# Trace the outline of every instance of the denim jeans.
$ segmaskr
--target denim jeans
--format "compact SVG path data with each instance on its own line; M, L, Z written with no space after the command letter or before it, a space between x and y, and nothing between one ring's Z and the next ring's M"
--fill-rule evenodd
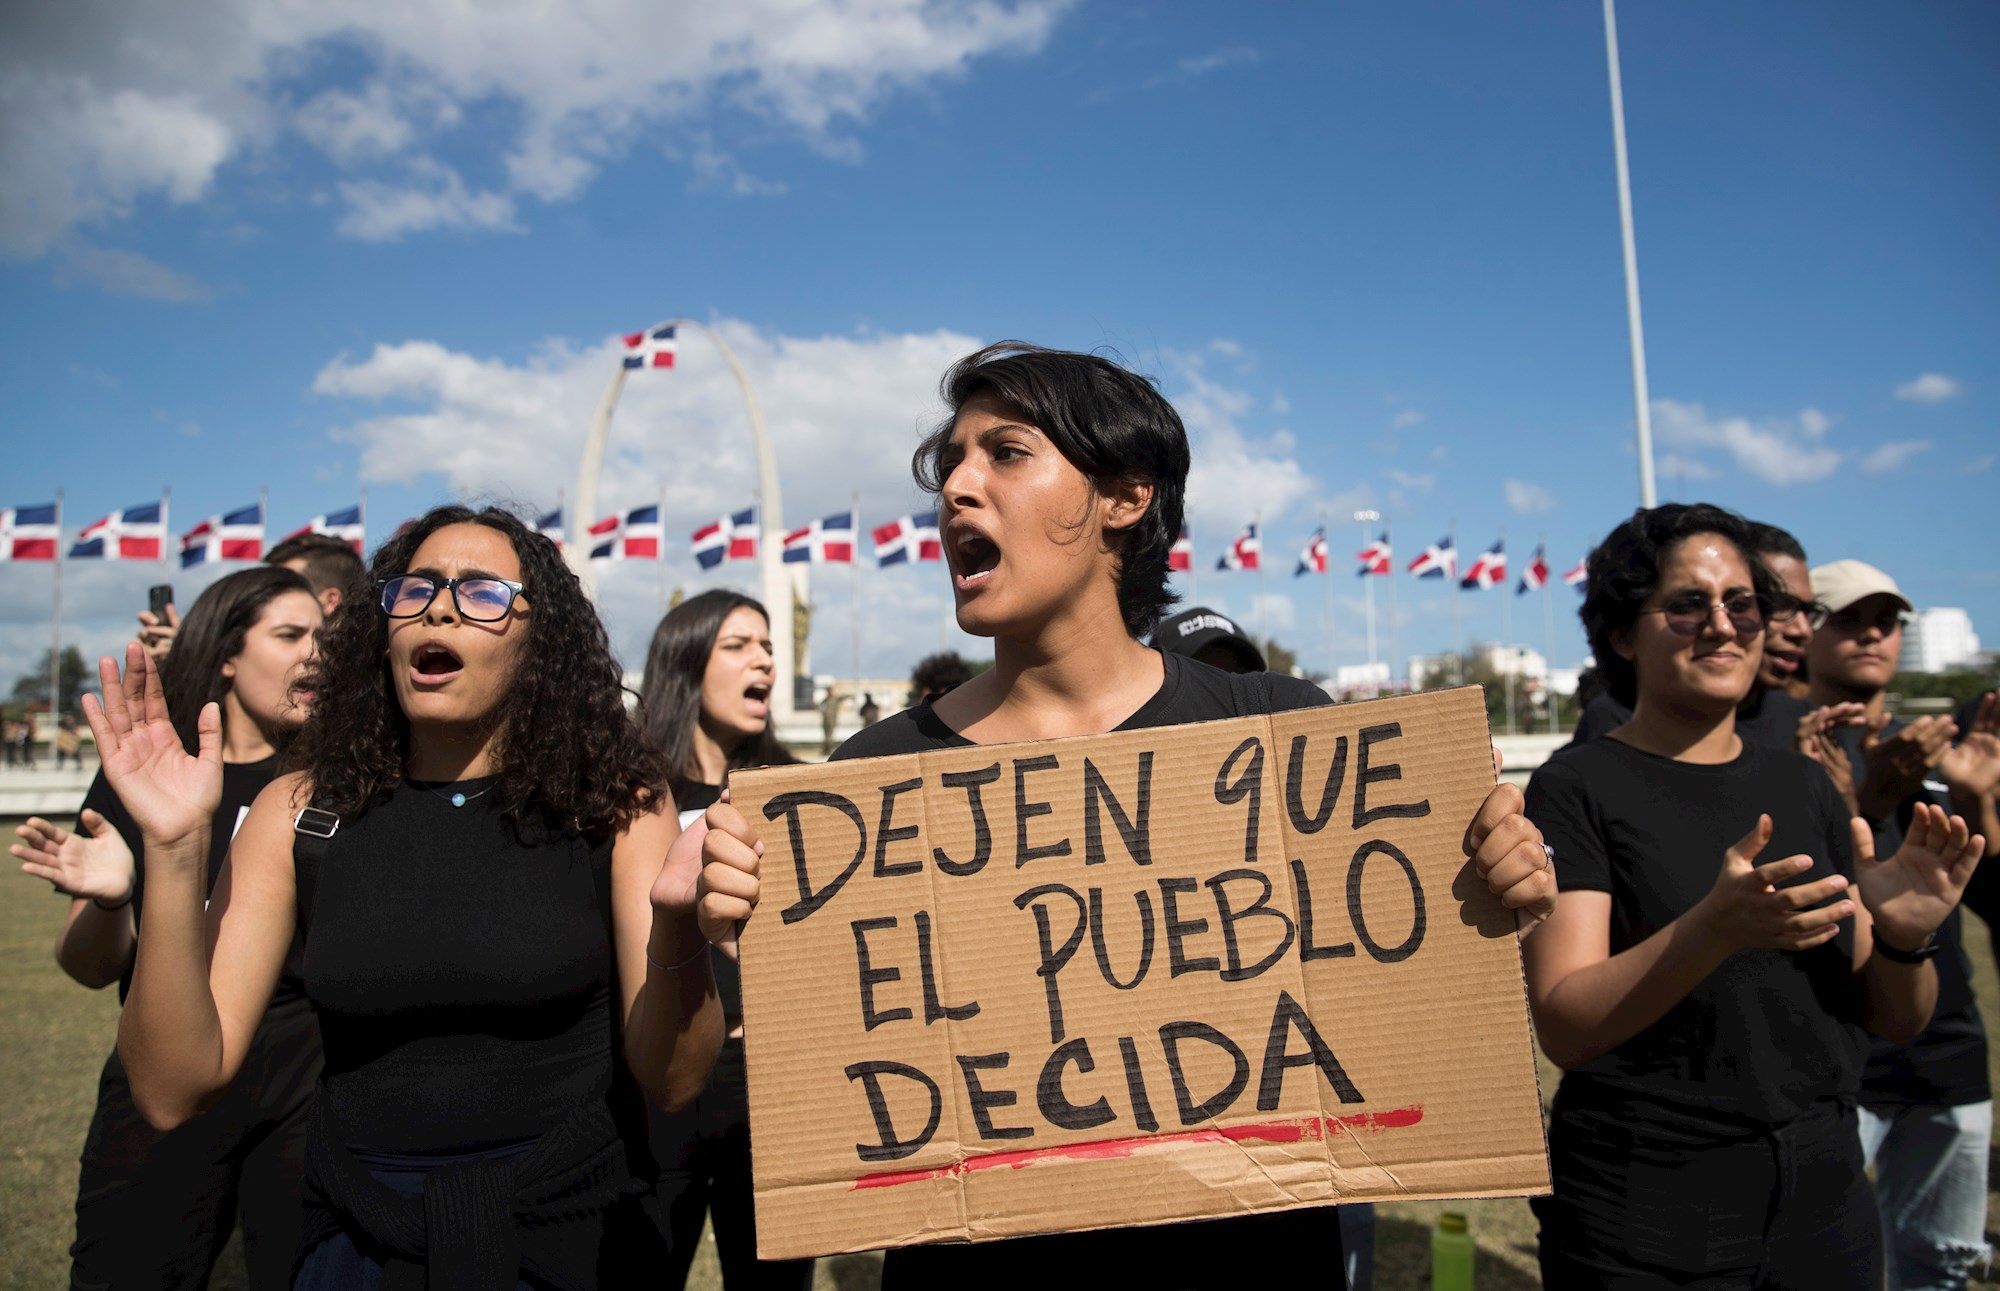
M1860 1130L1864 1154L1876 1168L1877 1197L1882 1217L1889 1291L1962 1291L1971 1272L1986 1265L1991 1253L1984 1240L1989 1146L1994 1121L1991 1100L1966 1105L1860 1108Z

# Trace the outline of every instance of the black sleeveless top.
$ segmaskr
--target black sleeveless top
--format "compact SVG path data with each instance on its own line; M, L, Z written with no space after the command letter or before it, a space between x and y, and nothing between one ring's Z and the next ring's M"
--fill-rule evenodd
M612 952L607 910L610 844L503 820L489 778L443 786L407 783L364 814L341 822L300 901L305 989L319 1017L327 1057L321 1095L334 1139L349 1147L399 1153L479 1150L539 1137L583 1102L609 1096L616 1060L612 1011ZM454 792L467 796L461 808L447 800Z

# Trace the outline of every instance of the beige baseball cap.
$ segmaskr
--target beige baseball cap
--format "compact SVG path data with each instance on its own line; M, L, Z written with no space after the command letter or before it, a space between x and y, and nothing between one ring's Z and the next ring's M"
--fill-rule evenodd
M1899 603L1905 612L1913 612L1915 608L1891 577L1877 568L1862 561L1848 559L1833 562L1811 570L1810 577L1815 597L1831 613L1836 613L1870 596L1887 595Z

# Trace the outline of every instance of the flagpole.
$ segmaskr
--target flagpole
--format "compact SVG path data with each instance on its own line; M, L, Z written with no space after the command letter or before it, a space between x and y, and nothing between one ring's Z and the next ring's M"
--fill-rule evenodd
M1510 588L1503 592L1503 634L1507 656L1510 662L1506 677L1507 732L1510 736L1516 733L1515 702L1515 674L1518 670L1519 656L1512 642L1511 611L1512 593ZM1504 552L1504 531L1503 527L1500 540Z
M1553 654L1553 618L1551 586L1554 577L1552 568L1550 573L1544 575L1541 589L1544 601L1545 655L1545 684L1548 688L1549 730L1552 735L1558 728L1557 706L1560 698L1553 684L1554 659ZM1546 532L1540 538L1540 548L1546 565Z
M1635 412L1642 506L1649 509L1657 505L1652 451L1649 401L1634 230L1614 0L1603 0L1606 44L1614 136Z
M861 679L860 650L861 642L860 593L860 566L858 547L859 519L859 495L856 491L851 494L850 532L854 540L850 547L851 593L850 611L852 636L852 664L857 690Z
M64 502L64 491L58 488L55 503L55 544L52 563L52 647L50 663L50 678L51 692L49 700L50 724L49 737L52 743L59 723L61 638L61 582L60 575L65 553L62 538L62 522Z
M1264 624L1263 594L1264 584L1264 562L1262 558L1262 543L1263 533L1261 521L1261 510L1253 512L1253 526L1257 535L1258 544L1256 572L1257 576L1255 596L1255 617L1259 639L1259 652L1262 653L1268 644Z
M659 533L656 549L658 572L658 590L660 611L663 616L667 610L668 594L667 562L665 555L665 517L667 506L667 487L664 479L660 486L658 519Z
M161 581L166 582L166 573L169 568L169 546L171 531L169 511L170 495L170 486L163 484L160 518L160 549Z
M1328 678L1329 688L1337 685L1337 653L1334 631L1331 543L1328 534L1328 514L1323 508L1320 513L1319 541L1321 545L1323 596L1323 606L1328 654Z
M1451 594L1450 601L1452 616L1452 654L1454 665L1455 684L1464 685L1464 641L1462 629L1458 582L1459 575L1455 525L1455 518L1448 529L1448 544L1451 555L1449 568L1445 582Z
M1391 551L1388 574L1389 582L1389 628L1391 639L1391 683L1396 679L1398 665L1404 661L1400 651L1400 626L1398 612L1398 578L1394 553L1394 541L1392 536L1390 542ZM1385 532L1393 533L1386 515L1382 519ZM1407 687L1407 669L1403 676Z

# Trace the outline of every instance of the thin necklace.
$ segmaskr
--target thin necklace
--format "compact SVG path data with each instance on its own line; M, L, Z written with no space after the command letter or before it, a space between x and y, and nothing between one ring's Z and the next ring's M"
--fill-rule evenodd
M497 780L478 791L469 795L461 791L456 791L447 796L441 793L437 789L426 786L427 791L443 800L447 801L455 808L461 808L469 801L477 798L492 790L497 784Z

